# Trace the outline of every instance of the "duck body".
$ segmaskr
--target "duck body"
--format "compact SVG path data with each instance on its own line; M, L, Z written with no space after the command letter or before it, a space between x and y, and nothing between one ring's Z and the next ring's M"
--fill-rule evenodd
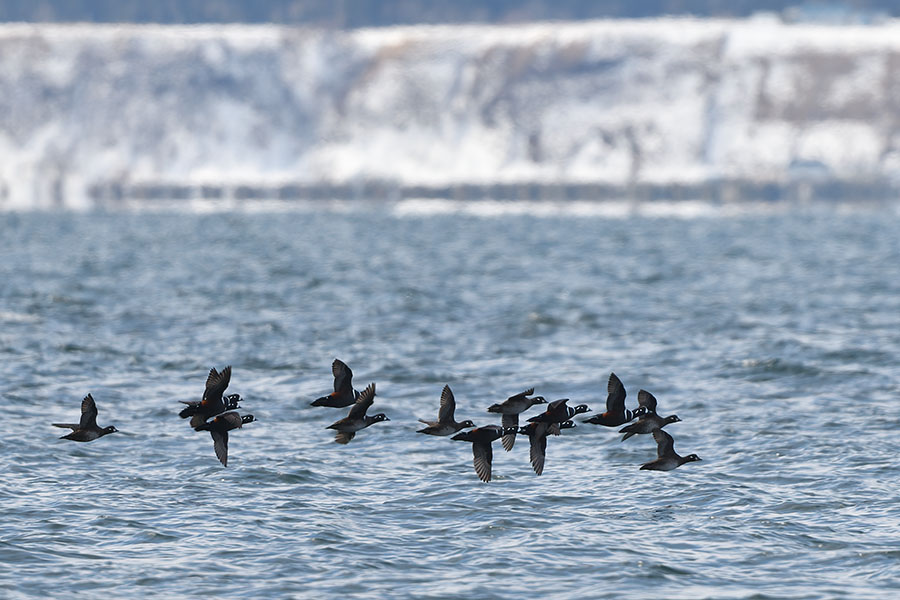
M667 417L662 417L655 414L646 414L637 421L619 430L619 433L624 433L622 441L626 440L636 434L649 434L664 427L668 424L682 421L675 415L671 415Z
M79 424L57 423L51 423L54 427L67 428L72 430L72 432L59 438L80 442L88 442L93 441L108 434L119 431L113 426L99 427L96 421L98 413L95 402L91 394L87 394L82 401L81 410L81 418Z
M528 419L529 422L561 423L572 419L575 415L591 411L587 405L583 404L572 407L567 406L568 399L564 398L549 403L545 412Z
M198 413L201 405L201 401L179 401L182 403L187 405L178 415L182 418L186 418L191 417ZM225 406L224 410L227 411L234 410L239 408L239 403L242 399L239 394L230 394L222 398Z
M217 457L224 466L227 466L229 431L240 428L245 424L252 422L256 420L253 415L246 415L242 416L233 410L219 415L210 421L201 424L194 429L198 431L209 431L214 443L214 449Z
M390 420L382 413L370 416L365 413L373 403L375 395L375 383L371 383L361 394L359 398L350 409L348 416L328 426L327 429L336 429L335 442L347 445L354 437L356 432L378 422Z

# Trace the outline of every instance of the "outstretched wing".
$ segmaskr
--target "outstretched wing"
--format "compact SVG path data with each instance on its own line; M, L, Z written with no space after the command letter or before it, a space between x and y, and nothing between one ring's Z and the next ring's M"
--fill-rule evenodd
M217 457L224 466L227 466L228 454L228 431L210 430L210 433L214 443L214 449Z
M208 406L212 402L219 402L230 381L231 373L231 366L226 366L221 373L214 368L210 368L202 401L202 406Z
M532 395L534 392L534 388L531 388L523 392L512 396L508 398L507 402L513 402L523 400L528 396Z
M534 471L537 475L541 475L544 467L547 441L546 435L541 433L540 430L536 430L534 434L530 436L530 460Z
M518 414L502 414L502 424L503 428L518 428L519 418ZM508 453L514 446L517 434L513 433L502 435L501 442L504 448Z
M375 383L373 382L364 390L351 408L348 414L348 419L355 420L361 419L365 416L366 412L373 402L375 395Z
M558 410L568 402L569 398L564 398L556 400L550 402L547 406L546 412L552 412Z
M658 458L663 458L675 456L674 445L674 441L671 435L660 429L652 431L653 436L656 441L658 446L657 450L658 454Z
M82 400L81 411L81 415L79 427L81 429L87 429L96 428L97 426L96 420L98 413L95 402L91 394L89 394Z
M492 448L490 443L473 443L474 467L477 474L482 481L489 482L491 478Z
M348 444L355 436L355 432L337 432L335 436L335 442L342 444Z
M607 412L619 413L624 412L625 408L626 391L623 384L615 374L611 373L608 383L608 395L606 405Z
M442 391L438 419L439 423L450 423L454 422L455 404L455 399L449 385L445 385Z
M639 405L645 407L649 413L656 413L657 405L657 401L655 397L649 392L645 390L641 389L638 393L638 401Z
M334 391L339 392L343 389L352 389L352 371L345 363L338 359L334 359L332 366L332 370L334 378Z

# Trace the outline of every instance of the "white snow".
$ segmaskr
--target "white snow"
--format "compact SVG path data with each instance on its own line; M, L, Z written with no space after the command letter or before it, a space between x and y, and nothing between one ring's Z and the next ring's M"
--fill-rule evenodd
M743 20L668 19L491 26L439 26L333 31L271 26L0 25L0 206L46 205L84 195L90 186L114 183L249 184L389 181L399 186L510 183L693 183L719 179L784 181L798 161L818 161L833 177L897 180L900 133L895 130L896 94L900 85L900 22L890 21L874 26L789 25L772 18Z

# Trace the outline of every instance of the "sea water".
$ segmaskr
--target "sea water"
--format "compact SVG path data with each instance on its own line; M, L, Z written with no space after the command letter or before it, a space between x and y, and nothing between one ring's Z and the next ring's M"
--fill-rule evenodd
M649 205L518 203L361 202L294 206L257 204L220 210L177 205L148 210L0 213L0 488L0 596L98 598L244 597L249 598L810 598L895 598L900 591L900 470L900 214L895 207ZM668 473L638 470L657 455L651 435L622 440L616 429L584 424L549 439L545 472L538 478L529 467L527 437L508 453L495 443L492 482L477 480L470 444L417 434L418 418L435 419L442 387L449 383L457 399L456 417L484 425L499 422L485 407L531 387L549 400L566 397L602 413L611 371L623 379L632 408L642 387L659 398L659 413L683 419L666 427L679 453L703 457ZM181 401L199 400L209 368L234 367L230 387L257 421L231 433L229 467L217 462L210 437L177 417ZM347 412L308 404L332 389L331 362L336 356L351 365L358 390L376 381L375 411L391 418L362 431L345 447L325 427ZM66 432L49 424L78 421L81 398L90 391L98 404L100 426L114 424L121 432L84 445L57 438Z

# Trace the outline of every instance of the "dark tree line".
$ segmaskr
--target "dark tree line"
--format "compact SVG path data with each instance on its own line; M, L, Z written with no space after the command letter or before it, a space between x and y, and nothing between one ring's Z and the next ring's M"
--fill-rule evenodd
M349 28L419 23L504 23L543 20L574 20L604 18L635 18L665 15L686 15L729 17L745 16L761 11L781 12L794 6L806 4L851 11L876 12L900 17L900 3L895 0L849 0L811 3L807 0L442 0L110 0L0 0L0 21L55 22L124 22L172 24L181 23L228 22L302 24L328 27Z

